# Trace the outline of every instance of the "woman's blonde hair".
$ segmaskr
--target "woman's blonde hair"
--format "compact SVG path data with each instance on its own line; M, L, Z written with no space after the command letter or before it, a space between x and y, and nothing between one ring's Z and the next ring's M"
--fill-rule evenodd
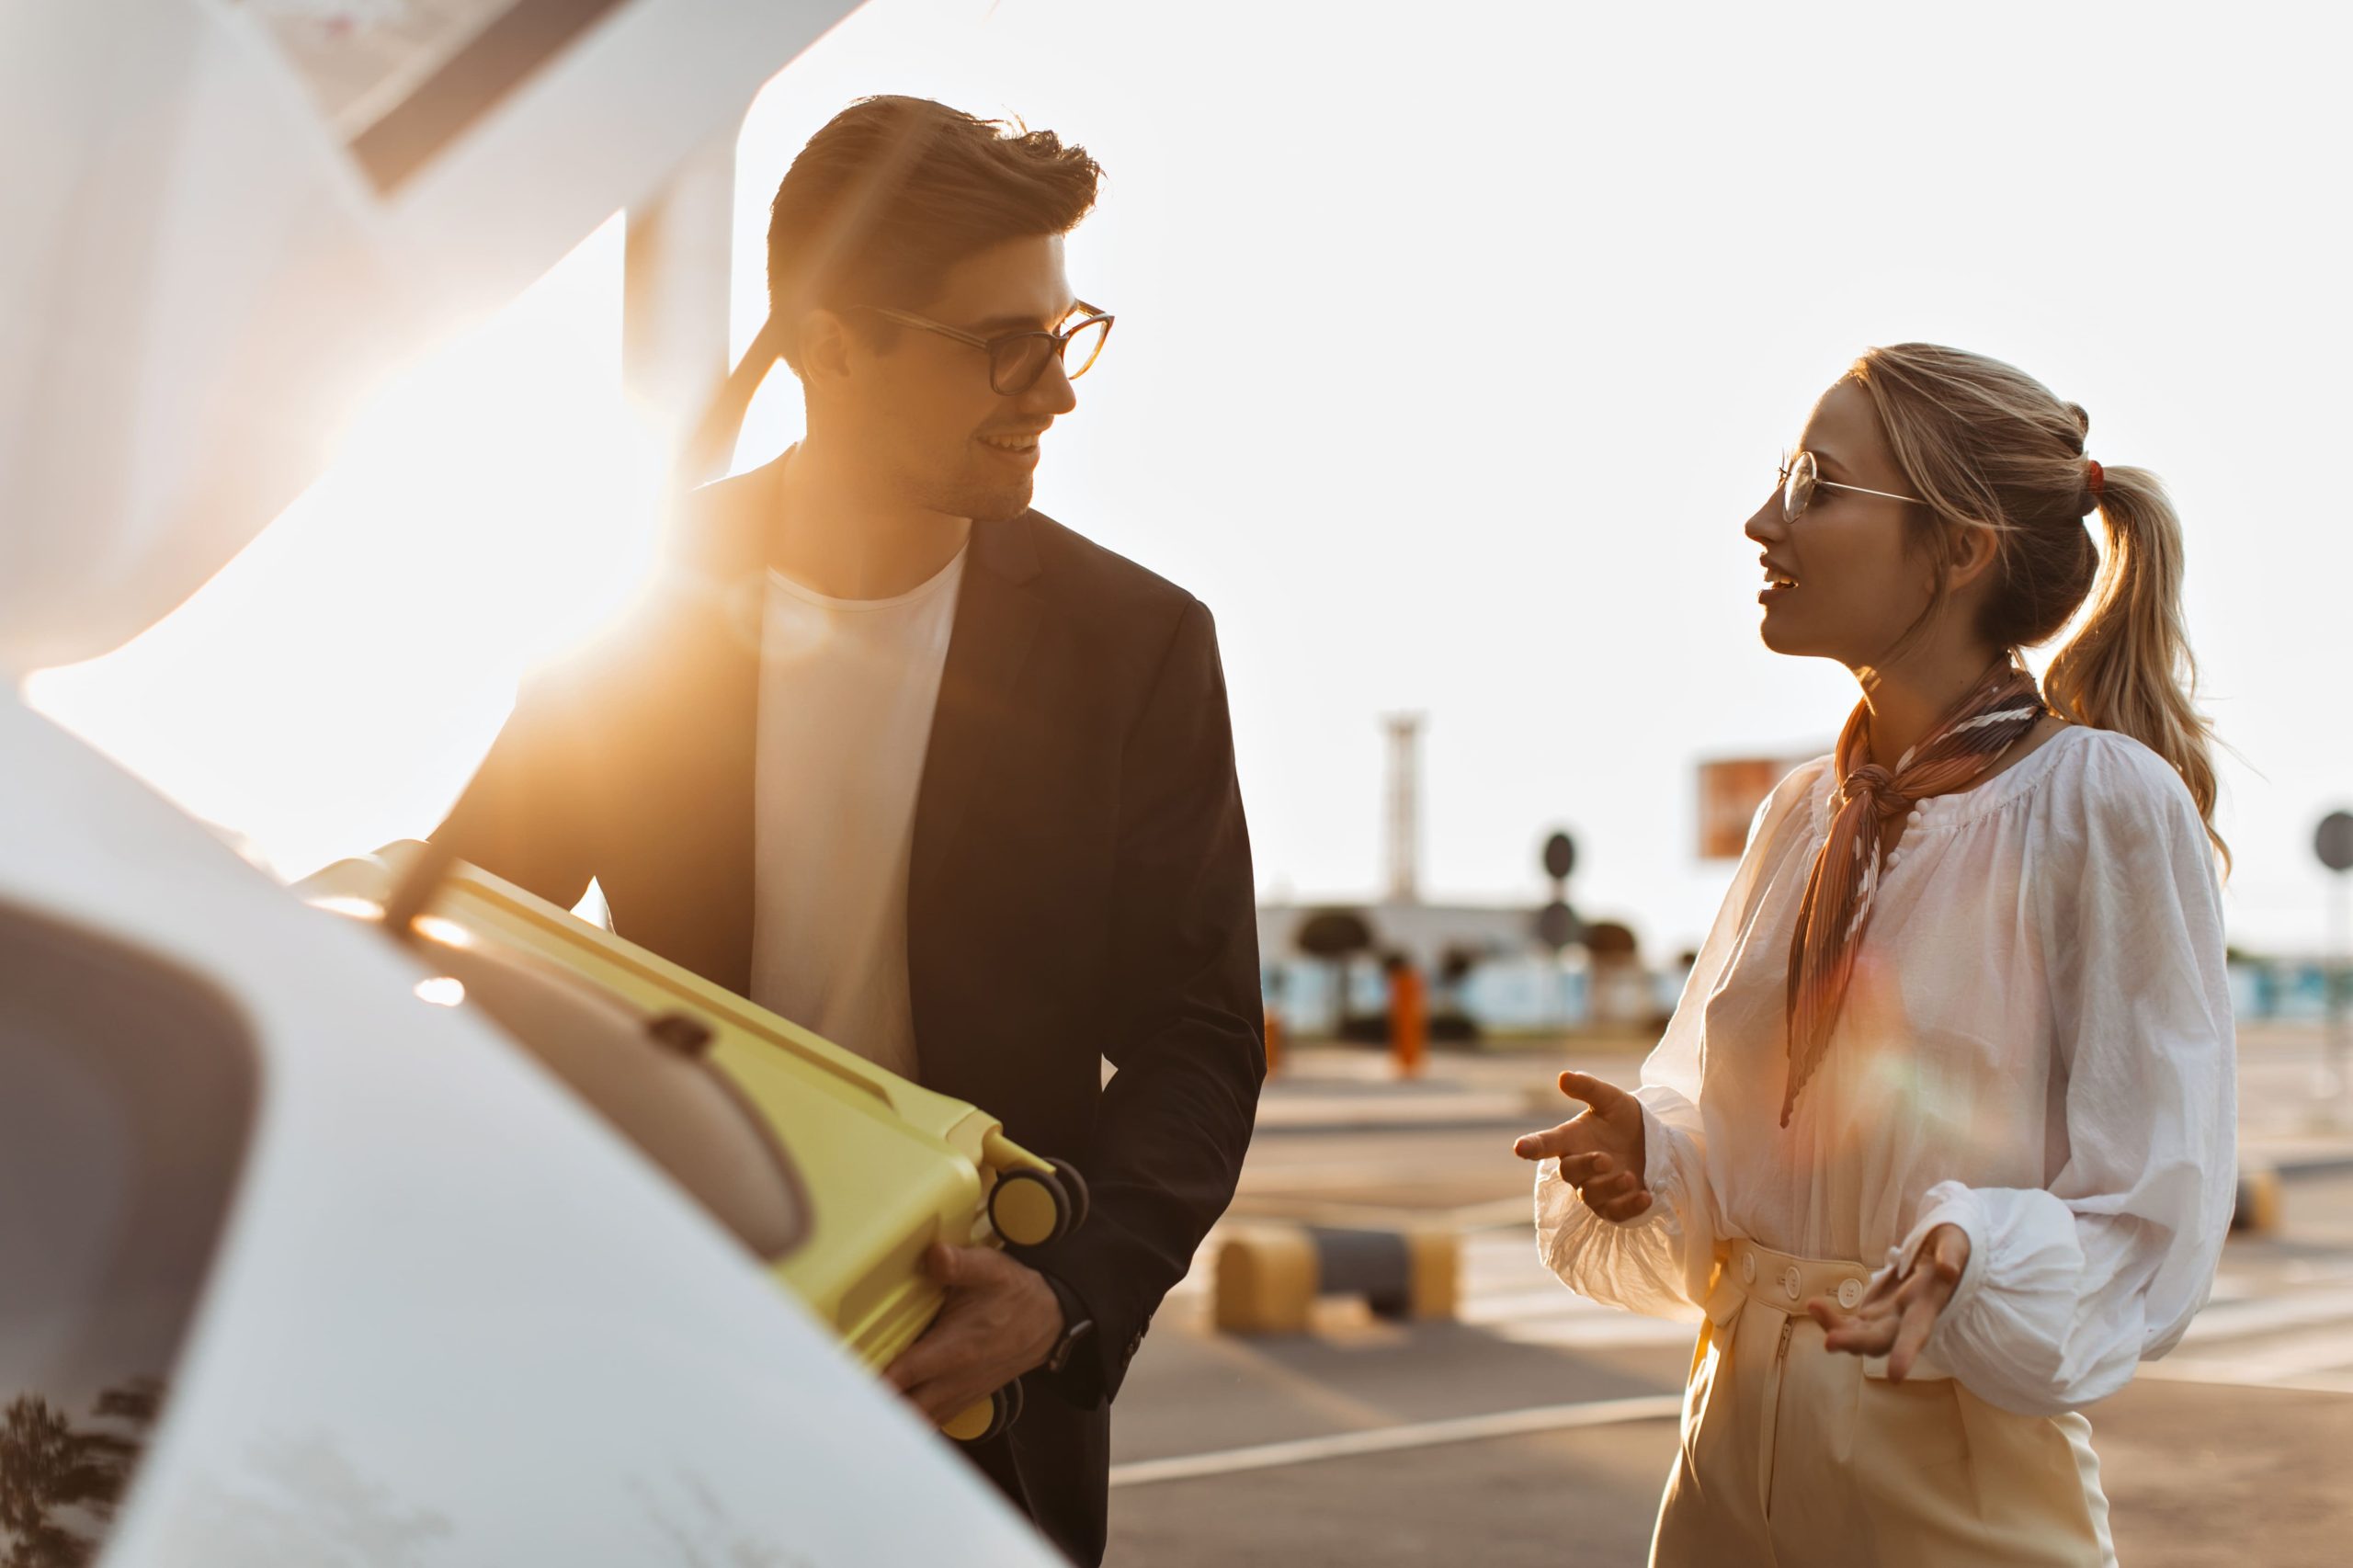
M2212 828L2217 791L2210 723L2192 703L2197 674L2181 612L2183 551L2179 520L2159 481L2145 469L2095 465L2085 453L2088 415L2013 367L1980 355L1935 345L1911 343L1868 349L1847 372L1870 398L1897 463L1927 506L1919 540L1939 564L1934 615L1944 604L1953 545L1961 528L1989 528L1997 542L1997 582L1984 608L1981 633L2005 647L2037 646L2058 635L2088 597L2091 614L2051 662L2042 682L2046 703L2066 720L2133 736L2179 772L2227 863L2228 850ZM2107 539L2105 563L2083 519L2097 510Z

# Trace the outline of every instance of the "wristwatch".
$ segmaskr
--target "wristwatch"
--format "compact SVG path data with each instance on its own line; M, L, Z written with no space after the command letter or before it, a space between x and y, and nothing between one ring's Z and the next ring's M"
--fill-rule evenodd
M1062 1311L1064 1327L1041 1366L1049 1375L1059 1375L1063 1371L1084 1341L1091 1339L1096 1324L1086 1313L1085 1305L1062 1281L1051 1275L1040 1274L1053 1292Z

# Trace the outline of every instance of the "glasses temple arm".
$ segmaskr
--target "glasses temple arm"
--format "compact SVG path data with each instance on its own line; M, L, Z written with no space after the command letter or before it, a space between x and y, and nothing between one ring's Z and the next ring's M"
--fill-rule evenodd
M1860 486L1817 479L1814 482L1817 487L1841 490L1869 494L1882 498L1895 499L1906 503L1925 506L1930 504L1919 498L1907 496Z
M939 335L985 350L991 347L991 340L924 316L888 306L873 305L862 308L899 324L932 332Z

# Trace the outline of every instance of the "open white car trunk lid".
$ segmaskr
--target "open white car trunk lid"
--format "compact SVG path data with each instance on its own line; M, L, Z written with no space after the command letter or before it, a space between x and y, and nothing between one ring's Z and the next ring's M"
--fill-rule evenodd
M0 678L107 653L168 613L239 551L316 476L355 404L392 369L511 298L613 212L651 194L688 153L732 129L759 86L853 6L833 0L74 0L0 7Z
M694 1204L472 1012L420 1001L417 965L373 933L300 903L180 812L17 700L24 672L104 653L165 616L309 483L357 398L455 327L501 303L738 117L758 86L847 8L841 0L41 0L0 7L0 1462L22 1515L0 1523L0 1555L222 1568L339 1562L1047 1562L1046 1550L968 1465L843 1355Z

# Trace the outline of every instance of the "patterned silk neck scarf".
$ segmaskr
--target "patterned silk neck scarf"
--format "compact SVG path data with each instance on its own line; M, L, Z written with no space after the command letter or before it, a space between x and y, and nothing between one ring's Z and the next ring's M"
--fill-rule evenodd
M1916 801L1968 786L2034 725L2044 710L2033 676L2005 659L1892 769L1869 762L1869 710L1859 702L1843 730L1834 759L1841 780L1832 800L1835 815L1812 870L1791 944L1786 1004L1790 1065L1780 1125L1789 1126L1798 1095L1819 1065L1851 979L1855 958L1876 898L1884 854L1901 835L1904 817Z

